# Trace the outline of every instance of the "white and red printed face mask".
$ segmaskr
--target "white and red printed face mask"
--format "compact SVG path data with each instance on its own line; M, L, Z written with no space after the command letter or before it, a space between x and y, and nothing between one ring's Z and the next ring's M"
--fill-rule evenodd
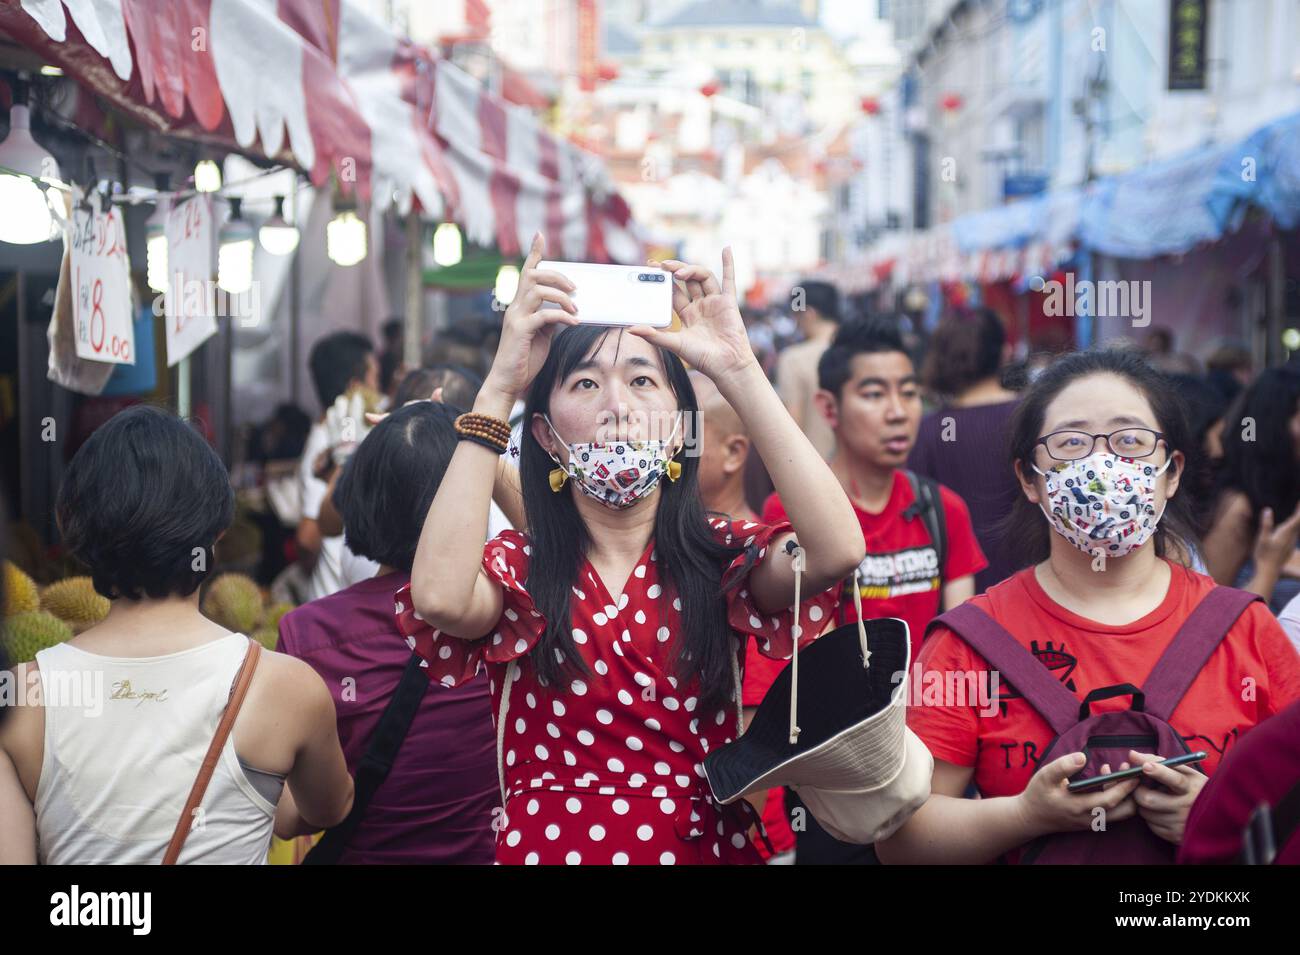
M652 491L665 472L670 456L670 448L682 421L679 413L668 440L622 440L569 444L560 436L547 415L543 416L556 438L567 447L569 454L567 464L552 456L558 465L565 470L582 492L611 508L622 509L632 505Z
M1081 551L1094 556L1099 552L1109 557L1125 557L1150 539L1163 513L1164 507L1157 513L1155 502L1155 481L1168 468L1172 458L1159 467L1144 460L1119 457L1109 452L1096 452L1082 459L1059 463L1047 471L1031 465L1044 478L1047 502L1039 505L1055 531Z

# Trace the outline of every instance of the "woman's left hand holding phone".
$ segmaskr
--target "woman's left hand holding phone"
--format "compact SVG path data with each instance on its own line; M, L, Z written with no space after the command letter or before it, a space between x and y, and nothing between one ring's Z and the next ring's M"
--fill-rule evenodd
M578 324L577 307L569 296L575 289L574 284L560 273L535 268L545 253L545 240L537 233L522 268L515 296L505 313L497 352L475 407L475 411L505 417L516 399L525 393L545 361L554 335L561 327Z

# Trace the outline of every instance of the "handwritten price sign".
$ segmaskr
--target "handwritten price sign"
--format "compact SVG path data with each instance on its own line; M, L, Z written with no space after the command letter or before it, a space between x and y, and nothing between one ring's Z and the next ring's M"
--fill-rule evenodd
M119 210L111 205L107 211L83 207L77 196L71 220L71 274L73 282L73 313L76 353L79 358L101 362L135 364L134 328L131 311L129 265L123 220Z
M166 224L169 278L165 306L166 336L168 365L172 366L192 352L217 331L212 275L213 253L213 219L211 197L197 196L171 208Z

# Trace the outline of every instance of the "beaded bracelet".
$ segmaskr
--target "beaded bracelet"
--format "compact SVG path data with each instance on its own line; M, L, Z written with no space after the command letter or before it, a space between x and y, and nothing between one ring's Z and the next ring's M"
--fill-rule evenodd
M457 439L471 442L482 446L491 450L495 453L500 454L504 453L507 447L497 443L492 439L470 433L459 433Z
M497 418L470 412L462 414L455 419L454 428L459 438L473 441L502 454L509 447L510 427L508 423Z

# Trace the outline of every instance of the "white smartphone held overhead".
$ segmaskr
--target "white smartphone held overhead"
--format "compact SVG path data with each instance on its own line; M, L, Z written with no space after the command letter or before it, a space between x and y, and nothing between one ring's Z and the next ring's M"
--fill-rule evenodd
M536 266L537 270L558 272L571 281L577 289L570 296L577 307L577 318L581 323L616 326L631 326L642 325L658 328L670 327L672 320L672 283L670 273L658 268L571 262L541 261Z

